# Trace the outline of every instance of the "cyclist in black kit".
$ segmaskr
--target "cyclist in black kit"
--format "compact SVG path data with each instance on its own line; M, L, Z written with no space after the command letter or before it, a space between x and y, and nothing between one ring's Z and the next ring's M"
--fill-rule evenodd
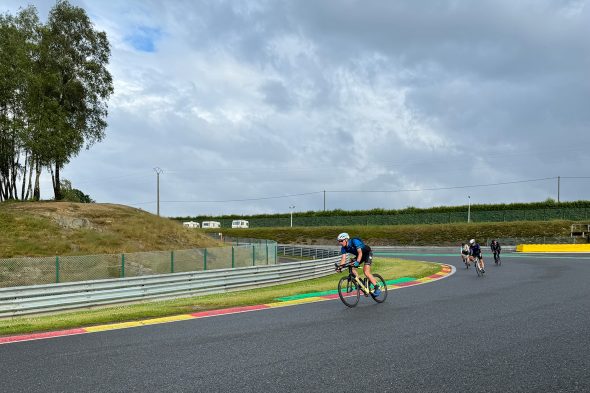
M498 261L498 260L500 256L501 248L501 247L498 241L494 239L491 243L490 246L492 252L494 256L494 260L497 265Z

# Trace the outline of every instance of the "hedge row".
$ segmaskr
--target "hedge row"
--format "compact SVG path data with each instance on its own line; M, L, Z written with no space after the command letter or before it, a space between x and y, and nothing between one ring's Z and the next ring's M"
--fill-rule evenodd
M343 211L341 215L325 216L315 216L300 214L293 214L293 226L302 227L331 226L370 225L445 224L467 222L467 208L461 211L437 211L433 209L417 211L412 213L406 212L402 214L392 214L384 210L382 214L373 214L374 210L370 211L364 211L363 215L352 214ZM504 209L493 209L485 210L471 209L470 216L470 222L498 222L563 220L576 221L587 221L590 217L590 202L587 207L562 206L550 208ZM276 216L258 216L240 217L249 221L251 228L274 227L289 227L291 223L290 216L275 215ZM232 218L225 217L207 217L177 218L181 220L188 220L199 221L212 220L219 221L224 228L231 227Z

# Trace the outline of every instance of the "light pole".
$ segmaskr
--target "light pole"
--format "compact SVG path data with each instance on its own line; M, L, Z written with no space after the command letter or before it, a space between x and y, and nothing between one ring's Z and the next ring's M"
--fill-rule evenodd
M467 221L469 224L470 220L470 196L468 196L468 214Z
M157 176L157 215L160 216L160 183L159 178L160 174L164 171L158 167L155 167L154 170L156 172Z
M290 217L290 226L293 227L293 209L296 207L293 205L291 206L289 206L290 212L291 210Z

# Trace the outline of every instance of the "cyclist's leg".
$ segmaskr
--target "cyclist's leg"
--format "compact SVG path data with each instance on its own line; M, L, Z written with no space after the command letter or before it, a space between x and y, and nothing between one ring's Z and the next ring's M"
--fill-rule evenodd
M375 285L376 283L376 281L374 277L371 272L371 266L365 263L363 267L363 271L366 278L367 277L372 284Z
M484 270L485 267L484 262L483 255L480 255L479 259L480 263L480 266L481 270Z
M377 282L371 272L372 258L372 252L369 252L368 255L363 255L361 262L363 262L364 263L363 268L364 275L368 278L371 283L375 286Z

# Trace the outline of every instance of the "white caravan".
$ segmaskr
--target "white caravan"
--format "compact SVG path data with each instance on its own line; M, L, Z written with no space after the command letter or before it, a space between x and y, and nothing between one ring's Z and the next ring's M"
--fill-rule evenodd
M232 223L232 228L249 228L249 222L245 220L233 220Z
M183 227L188 228L200 228L200 224L197 222L190 221L188 222L183 222Z
M220 222L214 221L203 221L201 225L202 228L220 228L221 226Z

